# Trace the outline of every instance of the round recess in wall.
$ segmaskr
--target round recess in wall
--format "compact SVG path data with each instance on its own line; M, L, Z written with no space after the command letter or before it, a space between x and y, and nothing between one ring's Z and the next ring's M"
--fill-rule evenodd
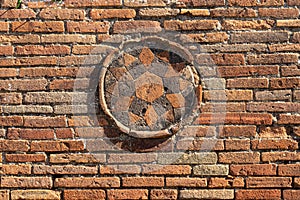
M124 51L113 52L104 62L100 77L99 85L100 103L105 113L113 119L120 130L132 136L140 138L152 138L167 137L175 134L190 117L201 101L201 90L200 79L196 69L193 65L189 52L172 43L155 38L150 37L136 43L132 42L127 44L123 47ZM168 48L164 47L168 44Z

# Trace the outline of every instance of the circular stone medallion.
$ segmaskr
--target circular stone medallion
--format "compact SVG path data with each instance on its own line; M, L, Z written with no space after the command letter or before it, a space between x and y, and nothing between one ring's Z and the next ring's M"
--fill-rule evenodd
M167 51L146 46L142 46L133 50L119 54L113 58L108 66L102 70L100 84L100 102L103 109L116 123L120 130L132 136L142 138L154 138L170 136L180 129L181 124L191 113L198 103L197 93L200 80L195 68L187 61L174 52Z

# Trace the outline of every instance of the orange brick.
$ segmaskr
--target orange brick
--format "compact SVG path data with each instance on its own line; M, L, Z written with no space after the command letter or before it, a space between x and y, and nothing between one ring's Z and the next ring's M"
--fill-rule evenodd
M230 174L236 176L263 176L270 175L268 176L276 175L276 169L277 169L275 164L249 164L245 165L231 165L230 168Z
M180 177L182 178L176 177L167 177L166 180L166 186L169 187L198 187L196 188L206 187L207 185L207 179L205 178L190 178Z
M266 162L283 161L295 161L300 159L300 153L296 152L263 152L262 155L262 161Z
M248 139L229 139L225 140L225 150L250 150L250 140Z
M103 19L116 18L125 19L134 18L136 15L136 11L133 9L92 9L90 12L90 17L95 20L99 19Z
M143 165L142 168L143 174L164 175L186 175L191 174L191 167L187 165L155 165L148 164L150 165Z
M160 177L123 177L122 180L122 186L127 187L163 187L164 185L164 178Z
M258 30L265 30L273 28L274 22L273 20L259 20L255 21L253 20L249 21L239 20L224 20L222 23L222 29L227 30L253 30L251 29Z
M1 177L1 187L16 188L51 188L52 186L52 179L49 177Z
M250 189L244 190L245 189L241 190L237 190L235 193L236 197L236 199L242 200L246 200L246 199L250 200L251 199L260 199L277 200L281 200L281 190L277 189L269 190L271 189L261 190L262 189L248 190Z
M113 190L108 190L107 192L108 200L123 199L141 200L140 199L144 200L148 199L148 190L138 189L117 189Z
M2 55L9 56L7 55L12 55L14 50L13 51L13 47L11 46L0 46L0 57Z
M83 141L70 141L66 140L64 141L33 141L31 144L31 151L34 152L57 152L74 151L80 151L84 150L84 146L82 142Z
M290 139L267 139L269 140L263 139L265 140L253 140L251 141L252 149L256 150L259 149L273 149L290 150L294 150L298 149L298 142L294 140Z
M226 83L227 88L268 88L269 80L265 78L237 78L233 79L227 79L227 85Z
M246 179L246 187L249 188L287 188L292 187L292 178L278 177L250 177Z
M278 124L300 124L300 116L296 115L280 114L279 117Z
M31 9L11 9L7 10L0 10L0 18L3 19L26 19L31 18L31 19L36 17L36 13Z
M0 116L0 126L22 126L23 124L23 118L20 116Z
M25 46L18 46L16 47L15 54L20 55L63 55L70 54L70 47L61 45L40 46L36 45L27 45Z
M27 127L65 127L66 125L66 119L64 116L48 117L32 116L28 116L24 117L24 126Z
M62 166L56 165L49 166L45 165L33 165L33 174L47 175L48 174L73 174L77 175L82 174L82 175L93 174L97 174L98 172L98 167L96 166L84 166L66 165Z
M64 23L60 21L48 21L44 22L30 21L21 21L19 22L12 22L12 32L16 32L33 33L39 33L43 32L50 33L60 32L64 32Z
M16 77L17 75L17 71L16 69L6 68L1 68L0 75L1 78L12 77ZM8 93L7 95L9 95Z
M214 9L211 9L211 16L214 17L222 17L239 18L245 18L256 17L257 15L256 11L254 9L246 8L247 9L239 8L218 8Z
M298 164L289 164L285 165L281 164L279 165L278 166L278 175L283 176L300 176L300 165Z
M60 20L83 20L85 16L85 11L77 9L58 9L46 8L48 9L44 9L39 13L39 17L40 17L43 19Z
M77 8L86 7L91 7L108 6L120 6L122 5L121 0L106 0L108 1L96 0L91 1L89 0L84 0L80 1L74 0L65 0L64 2L66 7L73 7Z
M92 199L103 200L105 199L105 191L103 190L64 190L63 192L65 200L72 200L77 199L88 200Z
M258 163L260 160L260 153L258 152L228 152L224 153L219 153L219 162L222 163Z
M44 154L6 154L5 157L6 161L9 162L18 162L22 163L27 162L45 162L46 160L46 155Z
M210 188L240 188L244 187L244 179L242 178L210 178L208 186Z
M19 1L15 0L3 0L1 3L1 7L6 8L16 8L17 6L17 2Z
M17 79L13 80L0 80L0 88L1 90L14 91L20 90L23 91L30 91L41 90L45 90L47 85L48 85L48 81L45 79Z
M9 30L9 23L7 22L0 22L0 32L8 32Z
M274 66L270 65L272 66L248 66L244 67L240 66L230 66L218 67L217 71L220 76L223 77L231 77L248 76L267 75L277 75L279 72L279 66Z
M256 134L256 126L224 126L220 128L219 136L222 137L254 137Z

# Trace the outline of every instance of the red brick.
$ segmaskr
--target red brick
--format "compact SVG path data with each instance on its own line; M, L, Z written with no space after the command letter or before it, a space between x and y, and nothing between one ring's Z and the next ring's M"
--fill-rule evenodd
M178 192L177 190L167 189L153 189L155 190L151 190L150 195L150 199L154 199L165 200L163 199L173 200L177 199Z
M71 33L104 33L108 32L108 31L110 27L108 22L67 22L67 31Z
M278 124L300 124L300 116L298 115L292 115L284 114L280 114L279 117Z
M277 171L275 170L277 169L275 164L248 164L246 165L231 165L230 168L230 174L236 176L265 176L270 175L268 176L276 175Z
M44 22L30 21L22 21L18 22L12 22L12 32L17 32L32 33L40 33L44 32L47 33L64 32L64 23L60 21L48 21Z
M268 88L268 83L269 83L268 79L264 78L238 78L234 79L227 79L227 85L226 83L227 88Z
M62 139L73 138L74 132L72 129L68 128L57 128L59 129L55 129L55 132L56 138Z
M11 9L7 10L0 10L0 18L3 19L26 19L31 18L31 19L36 17L36 13L31 9Z
M56 178L54 182L54 187L61 188L61 187L68 188L79 188L77 187L84 188L105 188L118 187L120 186L120 182L119 178L115 177L71 177L67 177L65 178Z
M106 162L106 155L104 154L95 154L97 153L89 154L73 154L69 153L67 154L51 154L50 157L50 163L60 164L69 163L89 163L89 164L93 163L97 163L102 162L100 163Z
M15 93L11 92L9 93L1 93L0 96L0 104L4 105L5 104L21 104L22 102L22 94L20 93Z
M290 139L272 139L267 140L255 140L251 141L252 149L256 150L259 149L273 149L290 150L294 150L298 149L298 142Z
M217 70L218 74L222 77L230 77L249 76L268 75L275 75L279 74L279 66L237 66L226 66L222 67L218 67Z
M205 178L196 178L174 177L167 177L166 180L166 186L169 187L194 187L199 188L208 186L207 185L207 179Z
M292 187L292 178L278 177L248 177L246 180L246 187L249 188L285 188Z
M49 177L1 177L1 187L6 188L51 188L52 186L52 179Z
M274 45L269 45L269 48L270 52L299 52L300 50L300 45L298 44L272 44Z
M107 192L108 200L113 200L120 199L118 200L125 199L139 200L141 199L145 200L148 199L148 190L144 189L118 189L114 190L108 190Z
M77 8L86 7L93 7L110 6L120 6L122 5L121 0L106 0L108 1L96 0L91 1L89 0L84 0L80 1L74 0L65 0L64 2L66 7L73 7Z
M208 187L211 188L240 188L244 187L244 179L242 178L210 178Z
M188 14L192 15L193 16L210 16L210 13L208 9L181 9L180 12L181 15Z
M33 79L35 80L27 79L29 80L23 79L17 79L13 80L0 80L0 88L1 90L14 91L20 90L23 91L30 91L41 90L45 90L48 83L47 80L43 79Z
M248 139L228 139L226 140L225 141L225 150L231 150L229 151L238 150L250 150L250 140Z
M46 161L46 157L45 154L6 154L5 157L6 161L9 162L18 162L22 163L27 162L44 162Z
M25 129L17 128L19 129L13 128L9 128L7 133L7 137L10 139L47 139L54 139L54 131L51 129Z
M238 190L235 192L236 198L236 199L243 200L258 199L275 200L281 200L281 190L277 189L279 190L272 189L274 190L260 190L257 189L253 190L246 190L242 189L244 190Z
M125 187L163 187L164 185L164 178L162 177L123 177L122 180L122 186Z
M225 6L225 1L223 0L192 0L192 5L196 7L210 7L221 6Z
M95 199L100 200L104 200L105 198L105 191L103 190L63 190L64 200L72 200L76 199L87 200Z
M270 87L273 89L284 89L295 88L299 88L300 86L300 78L292 77L290 78L274 78L270 79Z
M297 18L299 15L299 10L296 8L259 8L258 10L259 16L266 17L283 18Z
M247 59L250 64L274 64L291 63L297 63L298 61L298 55L296 54L261 54L259 55L251 55L247 56Z
M70 141L67 140L63 141L33 141L31 144L31 151L34 152L57 152L74 151L80 151L84 150L84 146L82 141Z
M262 161L266 162L283 161L296 161L300 159L300 153L296 152L263 152L262 155Z
M167 30L212 30L216 29L218 25L218 21L216 20L188 20L184 21L174 20L168 20L164 21L164 28Z
M249 21L235 20L224 20L222 23L222 29L227 30L253 30L251 29L258 30L264 30L273 28L274 22L273 20L259 20L255 21L253 20Z
M300 190L284 190L283 193L283 198L286 200L294 200L298 198L299 198L300 194Z
M138 20L140 21L119 21L115 22L113 29L113 32L116 33L134 33L145 32L152 33L159 32L162 30L158 21L142 20Z
M251 125L263 125L272 124L272 116L271 114L257 113L239 113L213 114L203 113L205 114L200 114L196 120L195 119L194 124L216 124L220 123L231 124L246 125L244 124Z
M222 163L258 163L260 160L260 153L258 152L228 152L224 153L219 153L219 162Z
M219 132L219 136L222 137L254 137L256 134L256 126L222 126L224 127L220 127Z
M93 67L87 67L83 69L79 69L78 67L71 67L63 68L65 67L60 68L56 67L55 68L47 67L36 67L32 68L21 68L19 74L20 77L65 77L86 77L91 75L94 69Z
M186 175L191 174L191 167L187 165L162 165L152 164L154 165L148 164L150 165L143 165L142 168L143 174L163 175Z
M47 175L52 174L73 174L77 175L82 174L82 175L91 174L97 174L98 172L98 167L96 166L84 166L66 165L62 166L56 165L49 166L45 165L33 165L33 174Z
M136 15L136 11L133 9L92 9L90 12L90 17L95 20L100 19L107 19L112 18L125 19L134 18Z
M239 8L217 8L215 9L211 9L211 11L210 12L212 17L222 17L239 18L245 18L256 17L257 15L255 10L254 9L246 8L247 9Z
M22 126L23 124L23 118L20 116L0 116L0 126Z
M17 55L65 55L70 54L70 47L61 45L40 46L37 45L28 45L24 46L16 46L15 53Z
M1 78L12 77L16 77L17 75L17 71L16 69L6 68L1 68L0 75Z
M289 164L285 165L282 164L278 165L278 175L283 176L300 176L300 164Z
M196 62L202 65L244 65L245 63L245 59L243 54L199 54L197 55L196 56Z
M43 19L60 20L83 20L85 16L85 11L77 9L59 9L53 8L55 9L49 8L45 8L47 9L42 9L40 13L39 12L39 17Z
M65 127L66 125L66 118L63 116L49 117L31 116L27 116L25 117L24 118L24 126L27 127L61 127Z
M299 6L300 4L300 2L297 0L287 0L287 5L292 6Z
M248 42L254 43L258 43L263 42L261 43L273 42L284 42L288 41L289 36L288 32L284 31L262 31L258 32L234 32L231 34L231 38L230 41L234 43L250 43Z

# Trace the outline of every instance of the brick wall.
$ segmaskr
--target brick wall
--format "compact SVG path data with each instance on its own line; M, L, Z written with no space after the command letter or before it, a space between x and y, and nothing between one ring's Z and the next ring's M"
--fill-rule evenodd
M136 0L65 0L61 2L24 1L20 9L16 9L17 0L2 0L0 12L0 75L0 150L1 164L0 200L17 199L169 199L300 199L300 153L299 149L300 133L300 71L299 64L300 39L299 0L179 0L175 1L153 0L140 1ZM137 138L121 132L111 119L103 111L98 100L99 60L101 45L116 47L128 36L141 33L147 36L158 35L163 32L169 32L180 37L179 43L188 49L198 45L203 51L194 54L198 63L202 89L199 95L200 112L194 120L180 129L175 135L163 138Z

